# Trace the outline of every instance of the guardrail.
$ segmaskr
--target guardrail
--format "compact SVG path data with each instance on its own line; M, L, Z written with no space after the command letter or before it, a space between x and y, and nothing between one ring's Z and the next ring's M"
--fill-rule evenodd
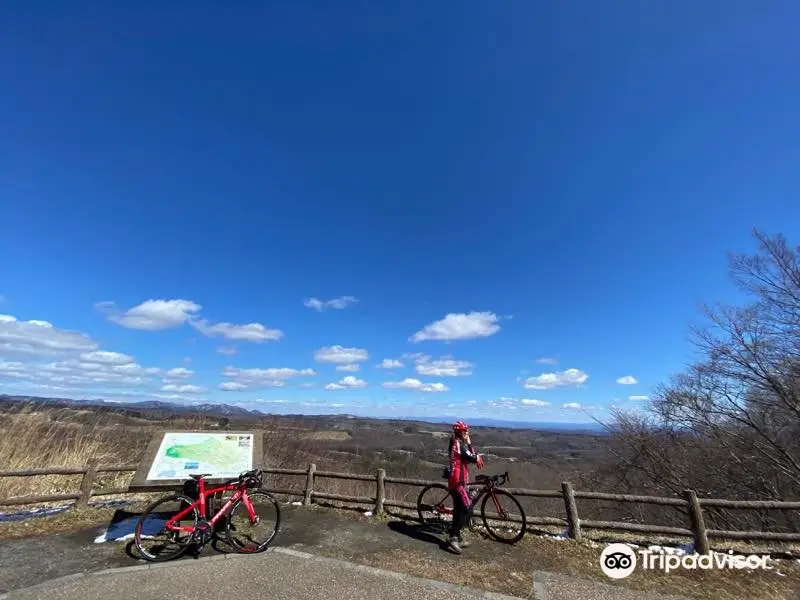
M704 554L710 551L709 538L746 541L800 542L800 533L706 529L704 514L704 508L800 510L800 501L768 501L701 498L692 490L686 490L682 497L663 497L583 491L576 491L569 482L563 482L560 490L538 490L522 488L503 488L519 497L560 498L564 502L565 518L533 516L527 517L527 522L532 525L567 526L570 538L579 541L583 538L583 529L595 529L692 537L697 552ZM375 514L383 514L386 507L417 511L416 504L386 499L386 484L422 487L442 482L387 476L385 469L379 469L372 475L326 471L317 471L314 463L306 469L263 468L265 474L305 477L305 485L301 488L283 489L266 487L267 491L277 494L301 497L303 505L310 505L316 499L365 504L374 507ZM24 505L66 500L75 500L76 507L86 507L91 497L127 494L128 489L92 491L98 473L138 471L139 465L113 466L102 466L91 460L84 468L49 468L0 472L0 478L54 475L82 475L80 490L75 493L7 498L0 499L0 506ZM689 522L687 528L616 521L587 520L579 518L577 499L614 501L624 503L639 503L674 507L687 513ZM318 478L375 482L375 496L362 496L328 493L314 490Z

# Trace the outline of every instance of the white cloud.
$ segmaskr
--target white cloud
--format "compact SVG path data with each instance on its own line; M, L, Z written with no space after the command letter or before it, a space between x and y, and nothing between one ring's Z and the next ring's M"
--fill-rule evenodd
M403 368L405 365L400 360L384 358L380 364L376 365L377 368L390 369Z
M475 406L477 403L477 401L473 400L469 401L467 403L468 406Z
M169 392L186 393L203 393L207 391L207 389L203 387L189 384L181 385L171 384L167 384L161 387L161 391Z
M398 382L384 382L382 386L391 389L404 389L422 392L445 392L449 390L448 386L442 383L424 383L417 379L411 378L406 378L402 381Z
M569 370L551 373L546 373L538 376L526 378L523 384L526 389L546 390L558 387L571 386L577 386L582 384L588 379L588 375L579 369L567 369Z
M248 387L247 385L239 382L228 381L228 382L219 383L218 387L220 390L227 391L245 391ZM278 387L284 383L282 382L276 382L280 385Z
M515 398L505 397L501 397L496 400L491 400L488 402L489 406L493 408L508 409L515 410L517 407L517 401Z
M237 348L234 346L219 346L216 351L220 354L229 356L237 354Z
M364 361L368 359L369 355L365 349L353 348L347 348L340 345L335 345L328 347L322 347L314 352L314 359L318 362L324 362L338 364L350 364Z
M634 377L630 375L626 375L628 376L624 376L617 379L617 383L619 384L626 385L633 385L638 383L638 382L635 377Z
M94 389L100 386L127 387L131 388L145 386L151 383L151 376L157 374L160 370L156 368L146 368L136 363L117 365L81 362L75 358L61 361L46 363L33 363L0 361L0 380L9 380L24 381L36 386L48 388L53 387L76 389Z
M273 368L262 369L258 368L242 369L234 367L226 367L221 374L231 381L220 384L219 389L227 391L241 391L245 389L254 389L278 387L283 387L288 379L313 376L317 374L313 369Z
M222 337L228 340L261 343L267 341L279 341L284 335L283 331L276 329L270 329L259 323L252 323L239 325L223 322L211 325L204 319L195 320L190 322L193 327L208 337Z
M131 356L126 354L116 352L104 351L94 351L92 352L84 353L80 355L81 360L92 363L95 363L111 365L121 365L133 363L135 359Z
M647 401L649 400L649 396L645 395L633 395L628 397L628 400L633 401Z
M20 354L29 355L53 355L72 352L90 352L97 349L97 345L88 335L75 331L58 329L48 322L39 320L21 321L10 315L0 315L0 356L16 355Z
M167 300L163 299L150 299L122 313L117 311L113 302L103 302L95 304L95 308L108 314L108 320L127 328L153 331L179 327L194 317L203 308L198 304L190 300L178 299Z
M345 364L337 365L335 369L336 371L351 372L358 372L360 368L359 363L353 363L351 364Z
M496 334L501 328L498 324L500 319L492 312L477 312L473 311L468 314L462 313L449 313L443 319L430 323L409 338L409 342L416 343L427 340L444 340L448 341L473 339L486 337Z
M536 363L548 365L552 366L558 364L558 360L554 358L550 357L543 357L536 359Z
M346 389L357 389L367 387L367 382L352 376L346 376L336 383L331 383L325 386L325 390L332 391Z
M241 369L233 367L226 367L222 374L230 378L236 378L244 380L275 379L287 379L295 377L301 377L314 376L317 374L315 370L310 368L303 369L285 368L269 368L263 369L257 368L245 369Z
M575 410L579 410L583 408L581 404L572 402L574 403L565 403L561 405L561 408L566 409Z
M131 374L136 374L155 375L160 373L162 369L156 368L145 368L137 363L129 363L122 365L115 365L111 366L111 370L115 372Z
M188 323L207 337L222 337L229 340L253 342L257 343L280 340L284 335L282 331L268 328L257 322L239 325L226 322L212 324L198 316L202 306L190 300L178 299L150 299L122 313L117 310L113 302L100 302L95 304L96 309L107 314L108 320L128 328L151 331L176 328Z
M523 406L530 407L541 407L548 406L549 402L544 401L536 399L523 399L519 401Z
M358 299L352 296L344 296L336 298L327 301L323 301L316 298L311 298L304 301L304 306L321 312L329 308L336 309L343 309L350 305L358 302Z
M416 372L421 375L438 377L447 376L454 377L472 375L473 364L467 361L460 360L456 360L451 357L444 357L434 360L430 357L426 355L421 355L416 360Z
M169 370L164 374L165 378L172 379L182 379L191 377L195 373L191 370L183 367L177 367Z

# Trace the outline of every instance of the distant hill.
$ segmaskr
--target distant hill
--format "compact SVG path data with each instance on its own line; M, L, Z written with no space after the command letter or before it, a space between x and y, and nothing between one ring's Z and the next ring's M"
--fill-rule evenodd
M76 399L28 396L13 396L0 394L0 401L21 402L27 402L39 404L44 404L84 406L102 406L118 408L128 408L142 410L159 410L179 414L191 414L202 412L211 416L249 415L254 416L260 416L264 414L258 411L245 409L240 407L224 404L209 404L185 405L154 400L137 402L127 402L109 401L102 399Z
M532 422L505 420L486 418L475 418L473 419L464 419L472 426L477 426L516 429L533 429L542 431L563 432L586 432L596 434L605 434L606 430L602 425L594 422L586 423L542 422ZM454 417L450 416L409 417L393 417L393 420L413 421L440 424L448 424L454 422Z
M77 399L29 396L15 396L0 394L0 402L27 402L39 404L67 406L100 406L128 409L162 411L175 414L194 414L201 412L209 416L248 416L259 417L268 414L257 410L250 410L226 404L209 404L186 405L155 400L132 402L109 401L101 398L93 399ZM575 423L529 422L484 418L468 419L469 425L476 426L513 429L531 429L540 431L602 434L607 433L601 424L593 423ZM435 416L423 417L407 416L393 417L380 420L444 424L452 423L454 416ZM371 420L370 418L345 414L339 415L284 415L288 416L309 416L332 418L351 418Z

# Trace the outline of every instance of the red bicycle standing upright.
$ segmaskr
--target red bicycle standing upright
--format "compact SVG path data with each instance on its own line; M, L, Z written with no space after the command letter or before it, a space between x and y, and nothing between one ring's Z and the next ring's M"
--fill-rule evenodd
M527 520L523 507L513 494L499 488L509 481L509 473L498 475L477 475L474 482L467 483L472 500L470 511L480 503L480 512L483 523L490 536L496 540L504 543L513 544L521 540L526 532ZM423 488L418 496L417 507L420 521L436 531L445 532L450 528L454 512L452 495L447 486L439 483L432 483Z
M216 527L224 520L225 534L229 544L239 553L254 553L264 551L273 540L280 527L280 507L270 494L262 489L262 471L257 469L243 473L236 479L230 480L217 487L207 488L205 479L209 474L192 475L188 483L196 483L196 494L171 494L158 499L146 509L137 521L134 536L134 543L140 555L148 561L159 562L181 557L192 545L202 547L214 538ZM233 492L218 511L214 511L213 498L225 492ZM261 528L264 532L256 537L254 531ZM147 547L152 541L154 547Z

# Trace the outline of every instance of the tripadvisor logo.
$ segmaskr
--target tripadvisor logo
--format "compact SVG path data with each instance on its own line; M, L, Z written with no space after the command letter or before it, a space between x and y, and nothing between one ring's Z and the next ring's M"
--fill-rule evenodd
M667 572L680 568L691 570L700 569L760 569L771 570L769 555L733 555L732 551L727 554L716 553L679 555L675 554L665 554L648 550L639 550L638 555L628 544L614 543L605 548L600 557L600 565L603 572L609 577L615 579L622 579L632 574L639 562L643 570L660 570Z
M600 565L603 572L609 577L615 579L619 579L627 577L635 570L637 562L637 558L632 548L626 544L614 543L607 546L603 551L600 557Z

